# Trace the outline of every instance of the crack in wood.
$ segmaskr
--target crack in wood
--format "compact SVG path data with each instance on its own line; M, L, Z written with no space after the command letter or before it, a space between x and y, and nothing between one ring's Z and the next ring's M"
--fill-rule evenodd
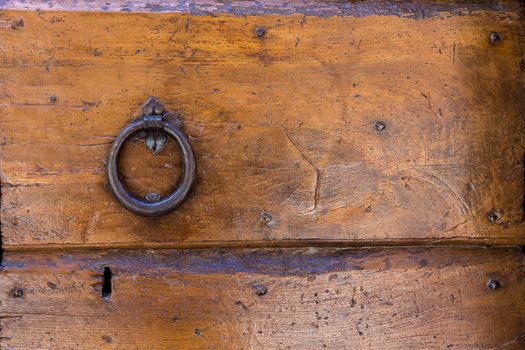
M287 129L283 125L282 129L285 134L287 138L293 146L299 153L304 161L305 161L312 166L316 173L316 181L314 190L314 194L313 207L311 211L316 211L318 207L319 201L322 170L315 165L312 161L308 159L304 153L298 146L289 134Z

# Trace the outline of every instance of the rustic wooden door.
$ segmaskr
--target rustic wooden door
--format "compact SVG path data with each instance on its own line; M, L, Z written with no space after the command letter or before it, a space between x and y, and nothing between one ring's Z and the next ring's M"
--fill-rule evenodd
M328 1L324 0L220 1L93 1L0 0L0 155L1 195L0 348L5 349L429 349L525 350L525 240L524 207L525 181L525 28L524 7L521 1ZM138 215L114 187L119 184L143 207L155 206L193 175L190 159L194 159L195 175L174 211L154 217ZM132 123L146 123L150 131L134 133L112 154L119 137ZM165 137L164 123L168 119L177 137Z

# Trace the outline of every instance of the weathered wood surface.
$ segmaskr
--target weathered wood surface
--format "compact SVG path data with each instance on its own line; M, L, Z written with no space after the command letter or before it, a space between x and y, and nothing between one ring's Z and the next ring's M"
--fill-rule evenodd
M523 20L517 11L476 11L463 16L442 13L436 17L419 19L390 16L344 17L320 17L271 15L258 17L198 16L167 14L82 13L3 11L0 20L0 118L3 240L6 250L50 246L176 246L266 244L285 242L340 242L344 244L458 242L494 244L525 243L523 220L525 139L523 59ZM106 186L105 161L112 138L137 114L140 106L150 94L181 114L197 158L198 176L191 198L176 212L160 219L139 218L119 206ZM123 171L131 188L167 192L178 172L175 146L153 160L142 144L130 145L123 162ZM269 28L265 39L256 38L253 29L261 24ZM501 32L502 41L493 46L488 39L491 31ZM387 123L384 132L373 130L377 119ZM488 220L489 212L497 212L495 223Z
M517 249L434 249L334 250L250 250L202 251L67 252L40 254L8 253L0 277L0 300L1 348L6 350L23 349L236 349L358 349L365 350L456 349L519 350L525 348L525 255ZM101 278L104 267L110 267L113 273L111 298L101 299ZM490 290L486 283L492 279L499 280L500 289ZM267 287L266 295L256 295L256 286Z
M154 0L150 1L138 0L1 0L0 9L21 10L41 10L93 11L145 12L164 13L186 13L195 15L221 14L226 13L234 15L299 14L303 14L311 16L354 16L359 17L373 15L391 15L420 18L442 15L444 13L456 15L462 15L481 10L504 11L518 11L522 9L520 2L511 0L449 0L445 1L437 0L410 0L400 1L378 0L352 1L322 0L268 0L256 1L234 0Z

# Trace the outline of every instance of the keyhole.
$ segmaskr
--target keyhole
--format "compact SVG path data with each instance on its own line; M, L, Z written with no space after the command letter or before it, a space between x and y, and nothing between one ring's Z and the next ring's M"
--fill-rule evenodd
M111 267L104 267L103 276L102 294L102 298L106 299L110 297L112 292L112 272L110 268Z

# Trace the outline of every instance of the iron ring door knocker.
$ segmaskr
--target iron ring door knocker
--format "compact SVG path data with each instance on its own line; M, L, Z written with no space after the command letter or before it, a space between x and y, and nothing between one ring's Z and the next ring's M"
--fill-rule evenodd
M162 105L155 97L150 97L144 106L144 116L125 127L115 139L112 144L107 161L107 170L110 188L117 199L123 207L138 215L152 217L165 215L175 210L185 199L190 191L195 179L196 165L192 149L187 137L179 127L182 123L178 118L165 113ZM154 193L147 194L144 199L139 198L128 191L121 178L118 168L119 158L122 147L130 138L142 133L146 138L146 144L154 154L158 153L167 140L166 134L174 138L180 147L183 161L183 173L176 189L170 194L164 197ZM169 121L168 117L174 118L175 122Z

